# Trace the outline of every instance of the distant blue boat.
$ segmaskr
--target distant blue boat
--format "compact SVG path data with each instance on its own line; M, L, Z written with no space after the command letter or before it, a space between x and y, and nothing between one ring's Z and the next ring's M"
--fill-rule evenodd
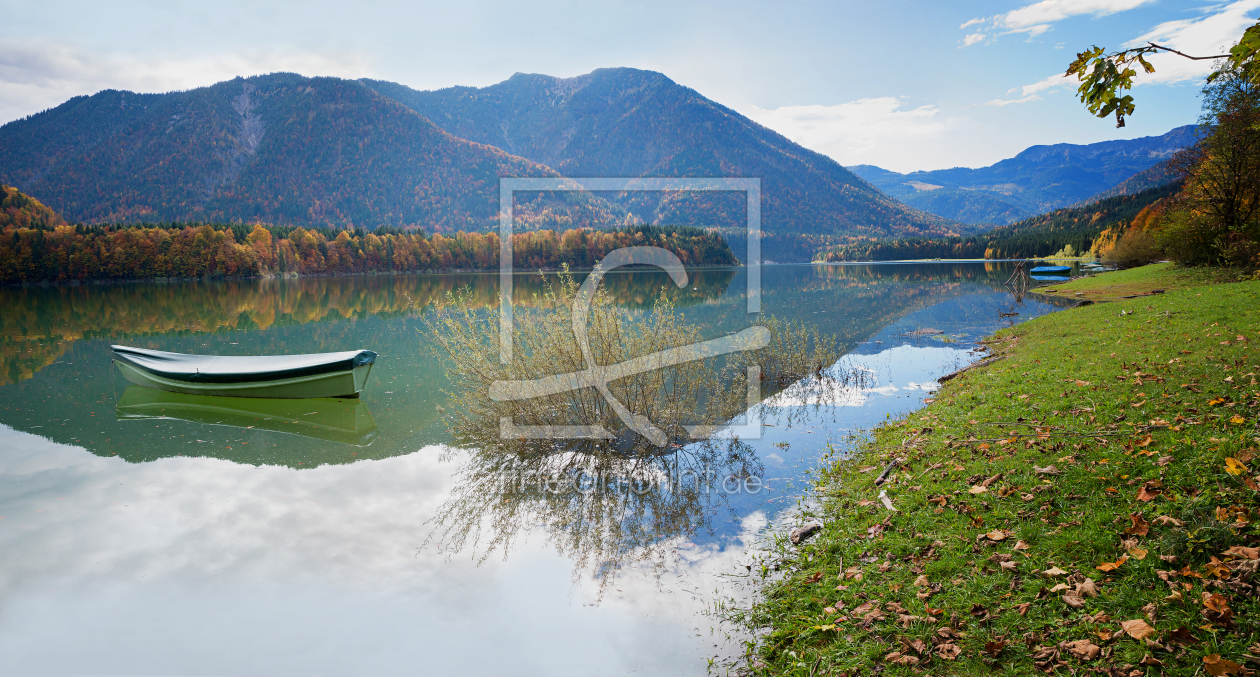
M1039 266L1031 269L1030 273L1055 274L1061 274L1070 272L1071 268L1070 266Z
M1057 275L1029 275L1033 280L1049 282L1068 282L1072 279L1067 276Z

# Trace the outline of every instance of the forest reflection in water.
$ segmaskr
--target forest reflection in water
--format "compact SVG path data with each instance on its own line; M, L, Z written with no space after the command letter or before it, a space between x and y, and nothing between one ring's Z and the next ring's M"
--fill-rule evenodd
M258 331L312 323L403 317L435 306L456 290L467 289L481 308L498 305L498 274L453 273L425 275L388 275L70 285L0 287L0 385L27 379L59 359L71 343L91 338ZM931 282L977 284L998 290L1009 276L1012 262L956 263L932 263L766 267L766 298L787 290L774 288L776 277L791 277L790 291L796 295L849 289L860 294L862 290L901 285L921 286ZM743 271L737 267L690 270L691 280L686 289L673 288L664 272L641 270L608 276L603 285L619 306L650 309L662 286L678 308L719 303ZM546 279L557 274L519 273L513 288L513 303L524 308L539 302ZM849 310L878 313L887 303L864 308L852 303Z
M488 316L497 302L497 275L463 274L259 280L0 288L0 388L0 423L102 456L116 456L138 464L176 456L210 456L248 465L284 465L297 470L411 453L427 445L454 443L442 414L447 365L426 347L433 340L423 321L435 311L432 303L462 288ZM176 352L246 355L336 351L354 347L373 348L383 356L360 401L378 426L367 447L300 435L317 429L298 416L270 431L259 420L240 428L186 413L154 419L136 418L114 406L125 403L126 382L114 375L109 360L109 343ZM876 265L768 266L763 271L763 307L784 322L802 324L838 340L837 352L845 353L900 318L970 295L1002 291L1013 264L992 262ZM613 305L628 312L647 312L664 292L684 321L702 330L701 339L731 335L750 326L743 298L743 269L692 269L686 288L676 288L665 273L640 270L610 274L603 282ZM536 274L518 276L514 294L525 315L546 305L543 280ZM976 320L951 316L932 319L930 325L948 332L968 331Z
M435 275L389 275L154 283L0 287L0 385L29 378L62 356L69 342L106 336L253 331L318 322L354 320L370 317L395 318L420 312L442 302L452 292L463 289L478 307L498 307L498 275L468 273ZM734 268L697 269L689 289L669 291L681 307L720 298L736 273ZM638 277L627 275L614 276L606 282L609 291L621 306L649 306L656 295L645 291L641 272ZM528 307L539 299L545 277L521 274L513 290L514 303Z

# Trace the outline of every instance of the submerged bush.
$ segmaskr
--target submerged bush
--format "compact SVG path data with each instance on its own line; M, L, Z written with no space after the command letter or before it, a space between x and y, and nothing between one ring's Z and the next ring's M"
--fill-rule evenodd
M439 510L429 542L451 553L469 544L486 554L507 549L517 535L539 528L559 551L574 559L575 574L586 569L607 583L606 574L633 560L662 566L674 540L708 527L714 507L726 500L733 488L752 491L763 471L753 448L739 440L713 435L747 410L750 390L758 392L763 417L786 410L787 421L805 408L783 402L824 402L827 395L863 385L862 371L844 372L832 366L839 358L835 340L805 326L772 320L727 339L745 350L674 363L664 357L703 344L700 327L685 322L662 289L651 311L618 308L601 285L582 286L566 269L529 309L516 310L512 363L500 364L499 317L456 293L427 321L440 354L449 360L450 403L443 416L458 445L446 453L464 460L450 499ZM626 363L650 366L642 371L625 370L596 385L581 374ZM523 397L504 397L504 382L529 385ZM564 439L545 439L538 434L565 430ZM773 398L789 388L793 398Z
M576 336L573 307L581 289L573 275L564 270L555 284L548 283L533 312L516 312L514 324L514 359L507 365L500 364L499 318L460 295L451 295L429 324L439 351L450 362L451 408L447 418L456 440L462 444L523 446L529 440L502 440L499 421L508 416L515 426L594 426L608 432L624 450L640 451L707 437L691 435L688 428L721 426L746 410L750 367L756 371L762 398L801 380L827 385L838 377L827 370L839 357L834 337L825 337L799 323L787 323L771 318L762 326L715 340L735 346L737 351L670 364L665 352L688 350L700 344L700 328L685 322L663 289L649 312L617 308L603 285L595 288L584 323L589 356ZM609 379L606 394L597 387L573 387L592 367L639 363L651 367ZM507 381L532 390L531 396L497 400L491 395ZM664 437L652 437L626 423L626 410L653 423ZM557 375L571 375L570 381L557 382Z

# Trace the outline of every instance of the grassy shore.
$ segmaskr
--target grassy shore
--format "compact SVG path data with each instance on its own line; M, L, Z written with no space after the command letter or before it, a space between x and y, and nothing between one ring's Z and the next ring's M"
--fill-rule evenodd
M988 344L996 361L947 381L923 409L875 429L872 442L849 459L829 458L815 474L824 528L799 546L782 537L773 561L749 575L765 580L758 604L734 617L760 632L748 658L752 674L832 675L993 674L1241 674L1260 665L1260 594L1257 472L1260 468L1260 349L1260 281L1235 281L1226 273L1158 265L1061 284L1053 293L1101 302L1042 317L998 334Z

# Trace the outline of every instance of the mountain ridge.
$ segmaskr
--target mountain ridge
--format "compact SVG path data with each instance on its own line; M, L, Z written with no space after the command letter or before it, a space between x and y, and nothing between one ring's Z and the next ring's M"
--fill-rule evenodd
M240 221L311 227L422 227L435 232L491 230L497 227L498 179L504 176L560 176L560 171L508 149L551 160L569 172L618 176L763 176L763 230L789 239L799 233L834 241L881 235L944 235L959 232L958 224L902 205L824 156L810 151L655 72L604 68L572 79L522 74L492 87L443 90L449 109L426 108L427 115L398 100L419 92L395 83L357 81L282 73L235 79L181 92L148 95L109 89L0 126L0 180L38 197L73 222ZM620 226L638 222L713 227L744 225L744 199L729 194L602 195L561 193L518 196L517 219L524 229ZM493 95L508 91L512 116L504 126L484 113L488 88ZM429 115L447 121L462 114L470 122L462 137L434 123Z
M108 90L0 127L0 179L34 195L74 222L252 221L315 226L423 226L431 230L485 230L495 225L492 216L498 204L497 180L499 175L556 176L553 170L494 148L453 137L415 112L352 81L283 74L224 81L208 87L165 94L138 94ZM591 220L608 216L595 205Z
M856 165L848 168L891 196L913 206L968 223L1012 223L1021 219L1107 196L1106 192L1134 176L1167 159L1178 150L1193 143L1197 134L1195 125L1185 125L1158 136L1084 144L1061 143L1031 146L1012 157L982 168L959 167L902 174L870 165Z
M896 202L828 157L795 144L781 135L655 72L626 68L607 68L572 78L519 73L500 83L481 88L459 87L423 91L392 83L364 79L367 85L411 108L454 135L501 148L546 165L569 177L601 176L761 176L763 183L762 221L768 231L776 230L779 221L789 222L796 233L867 235L880 232L955 231L957 224ZM622 199L619 203L649 222L700 225L687 220L695 201L679 206L687 197L638 195ZM739 209L737 205L714 204L707 213L722 218Z

